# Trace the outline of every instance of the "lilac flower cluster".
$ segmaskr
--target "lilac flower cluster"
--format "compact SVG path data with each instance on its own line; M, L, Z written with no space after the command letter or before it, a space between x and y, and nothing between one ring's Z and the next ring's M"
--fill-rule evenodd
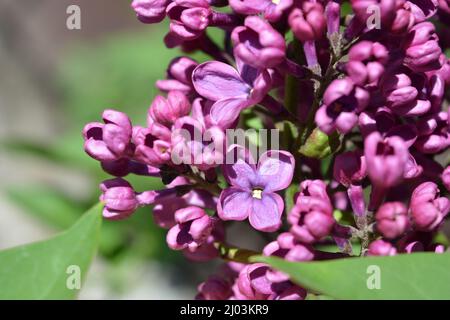
M258 250L260 255L278 257L292 262L347 258L354 256L389 256L420 251L444 252L445 246L434 241L450 210L450 169L448 155L450 143L450 61L443 52L449 47L450 2L445 0L349 0L352 14L344 14L340 0L133 0L132 5L139 21L149 24L169 20L169 30L164 40L168 48L179 47L186 52L201 50L213 59L202 63L185 56L176 58L169 65L166 78L155 83L162 94L154 99L148 111L146 127L133 125L127 115L119 111L105 109L102 123L88 123L83 130L86 154L99 161L106 172L116 177L101 184L105 219L124 219L141 207L151 205L155 223L167 230L167 247L181 251L189 259L203 262L217 258L227 261L222 268L198 287L198 299L304 299L308 293L286 275L262 263L250 263L249 256L258 253L230 245L236 241L227 237L227 227L233 223L248 223L252 230L270 242ZM280 147L271 149L256 157L246 146L229 141L228 130L248 129L248 116L258 120L265 129L280 129ZM166 187L161 190L136 191L123 177L129 174L161 178ZM213 27L224 31L224 45L213 42L207 31ZM335 252L322 251L324 245L336 247Z

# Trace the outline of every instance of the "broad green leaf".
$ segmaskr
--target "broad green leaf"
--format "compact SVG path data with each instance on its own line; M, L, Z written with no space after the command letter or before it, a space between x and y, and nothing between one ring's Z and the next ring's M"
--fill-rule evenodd
M255 257L254 261L266 262L276 269L280 270L290 275L293 281L315 292L337 299L450 299L450 254L420 253L406 254L390 257L375 257L353 258L314 262L290 262L274 257ZM379 289L377 289L376 277L379 273Z
M80 216L80 212L83 211L77 203L69 198L61 192L45 186L38 187L35 185L30 186L24 186L11 188L7 190L9 198L17 204L25 209L25 212L41 219L50 225L57 228L64 229L69 228Z
M29 244L5 250L0 252L0 299L72 299L76 297L78 289L70 289L67 285L71 275L75 275L76 271L71 270L72 266L79 267L81 279L85 278L90 264L97 249L101 223L101 204L98 204L87 212L82 218L66 231L48 240Z

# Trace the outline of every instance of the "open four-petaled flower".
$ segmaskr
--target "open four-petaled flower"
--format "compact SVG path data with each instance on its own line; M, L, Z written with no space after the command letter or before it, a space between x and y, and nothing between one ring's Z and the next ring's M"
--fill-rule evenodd
M281 217L284 207L284 203L282 197L275 192L288 187L293 177L295 162L294 158L289 152L276 150L271 150L264 153L260 158L257 166L249 154L240 146L232 145L227 155L237 156L237 160L232 164L225 164L223 170L225 177L231 186L223 191L220 196L217 208L219 217L223 220L236 220L241 221L248 218L251 225L256 229L261 231L270 232L277 230L281 224ZM230 160L229 156L226 160Z

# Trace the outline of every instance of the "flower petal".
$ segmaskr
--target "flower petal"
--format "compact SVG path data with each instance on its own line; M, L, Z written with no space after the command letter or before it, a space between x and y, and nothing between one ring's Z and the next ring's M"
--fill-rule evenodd
M208 99L215 101L222 99L244 95L248 95L250 88L242 79L238 72L234 68L227 64L215 61L210 61L199 65L194 71L192 78L195 90L202 96Z
M249 221L252 227L260 231L271 232L276 231L281 225L281 216L284 208L284 204L283 200L279 194L273 193L263 193L263 196L261 200L257 199L252 199L252 209L249 215Z
M295 164L295 159L289 152L276 150L270 150L262 155L259 161L257 171L260 179L264 184L265 188L264 191L269 192L281 190L287 188L292 181Z
M221 193L217 207L217 211L219 216L222 220L235 220L240 221L245 220L248 216L251 209L252 199L250 193L237 188L230 188L226 189Z
M224 129L231 127L238 118L241 111L248 106L248 102L245 96L239 97L233 97L220 100L214 103L212 107L210 112L211 118L212 123Z

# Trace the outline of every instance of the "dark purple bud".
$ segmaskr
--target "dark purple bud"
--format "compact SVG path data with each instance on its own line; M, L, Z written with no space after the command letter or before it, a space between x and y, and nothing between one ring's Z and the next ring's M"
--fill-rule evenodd
M340 183L347 187L353 184L357 184L366 177L367 171L365 159L362 151L358 150L356 151L348 151L343 153L336 156L334 164L333 173L334 179Z

